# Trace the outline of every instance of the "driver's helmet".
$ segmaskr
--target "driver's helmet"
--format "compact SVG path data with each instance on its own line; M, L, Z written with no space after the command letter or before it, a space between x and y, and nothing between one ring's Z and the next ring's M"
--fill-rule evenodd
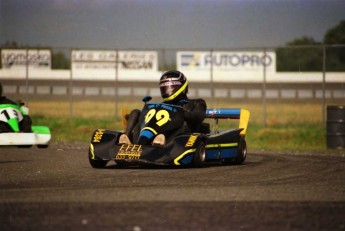
M188 92L188 82L184 74L178 71L172 70L174 71L168 71L163 74L160 79L160 85L159 83L161 95L163 99L165 102L169 102L173 101L175 102L180 100L185 99Z

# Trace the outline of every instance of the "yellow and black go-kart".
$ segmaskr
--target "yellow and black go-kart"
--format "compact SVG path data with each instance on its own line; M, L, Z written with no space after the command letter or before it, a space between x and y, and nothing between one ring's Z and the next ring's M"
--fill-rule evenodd
M146 97L142 100L146 103L143 108L139 119L140 133L137 141L130 144L126 143L119 143L119 137L124 133L121 131L116 131L101 129L97 129L92 136L88 156L91 166L95 168L104 168L109 161L115 161L118 165L125 166L158 165L183 166L202 166L205 162L216 161L220 161L225 164L242 164L245 160L247 152L247 147L245 138L250 112L244 109L225 108L219 109L207 109L206 114L206 118L213 119L213 132L209 123L204 123L200 132L196 133L186 133L183 108L179 106L163 103L149 103L150 97ZM239 120L239 125L237 128L219 131L217 125L219 119L235 119ZM163 134L165 138L163 143L155 140L159 134Z

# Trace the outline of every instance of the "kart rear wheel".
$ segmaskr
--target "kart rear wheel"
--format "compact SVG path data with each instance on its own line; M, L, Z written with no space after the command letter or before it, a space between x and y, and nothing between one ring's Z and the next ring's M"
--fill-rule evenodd
M238 146L237 153L236 157L232 158L230 158L222 159L222 163L226 165L239 165L243 163L245 161L247 152L247 147L246 142L243 136L242 138L240 138L239 144Z
M193 157L193 165L196 167L201 167L203 164L205 160L206 156L206 151L205 144L202 140L199 144Z
M245 161L247 153L247 147L246 142L243 136L240 140L238 150L237 156L235 158L233 164L238 165L242 164Z
M107 160L98 160L92 159L92 155L90 149L89 150L89 161L90 165L94 168L104 168L108 162Z

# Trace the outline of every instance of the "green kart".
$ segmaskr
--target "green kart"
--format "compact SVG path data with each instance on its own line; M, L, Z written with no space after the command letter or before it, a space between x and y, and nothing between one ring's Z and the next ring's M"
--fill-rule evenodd
M25 121L28 117L28 108L20 104L13 104L8 103L4 104L0 104L0 146L7 146L30 147L35 144L40 148L44 148L48 147L51 137L50 129L45 126L31 126L31 118L30 121L30 125L24 125Z

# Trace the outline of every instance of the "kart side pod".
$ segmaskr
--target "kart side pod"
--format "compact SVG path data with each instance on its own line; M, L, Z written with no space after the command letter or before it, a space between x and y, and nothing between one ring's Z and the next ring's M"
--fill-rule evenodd
M214 119L215 123L211 135L208 140L208 144L206 147L206 160L221 159L222 163L227 164L241 164L246 160L247 147L245 137L248 125L250 115L249 111L245 109L227 108L220 108L218 109L207 109L206 114L206 118ZM218 131L218 119L234 119L239 120L238 128L234 129Z

